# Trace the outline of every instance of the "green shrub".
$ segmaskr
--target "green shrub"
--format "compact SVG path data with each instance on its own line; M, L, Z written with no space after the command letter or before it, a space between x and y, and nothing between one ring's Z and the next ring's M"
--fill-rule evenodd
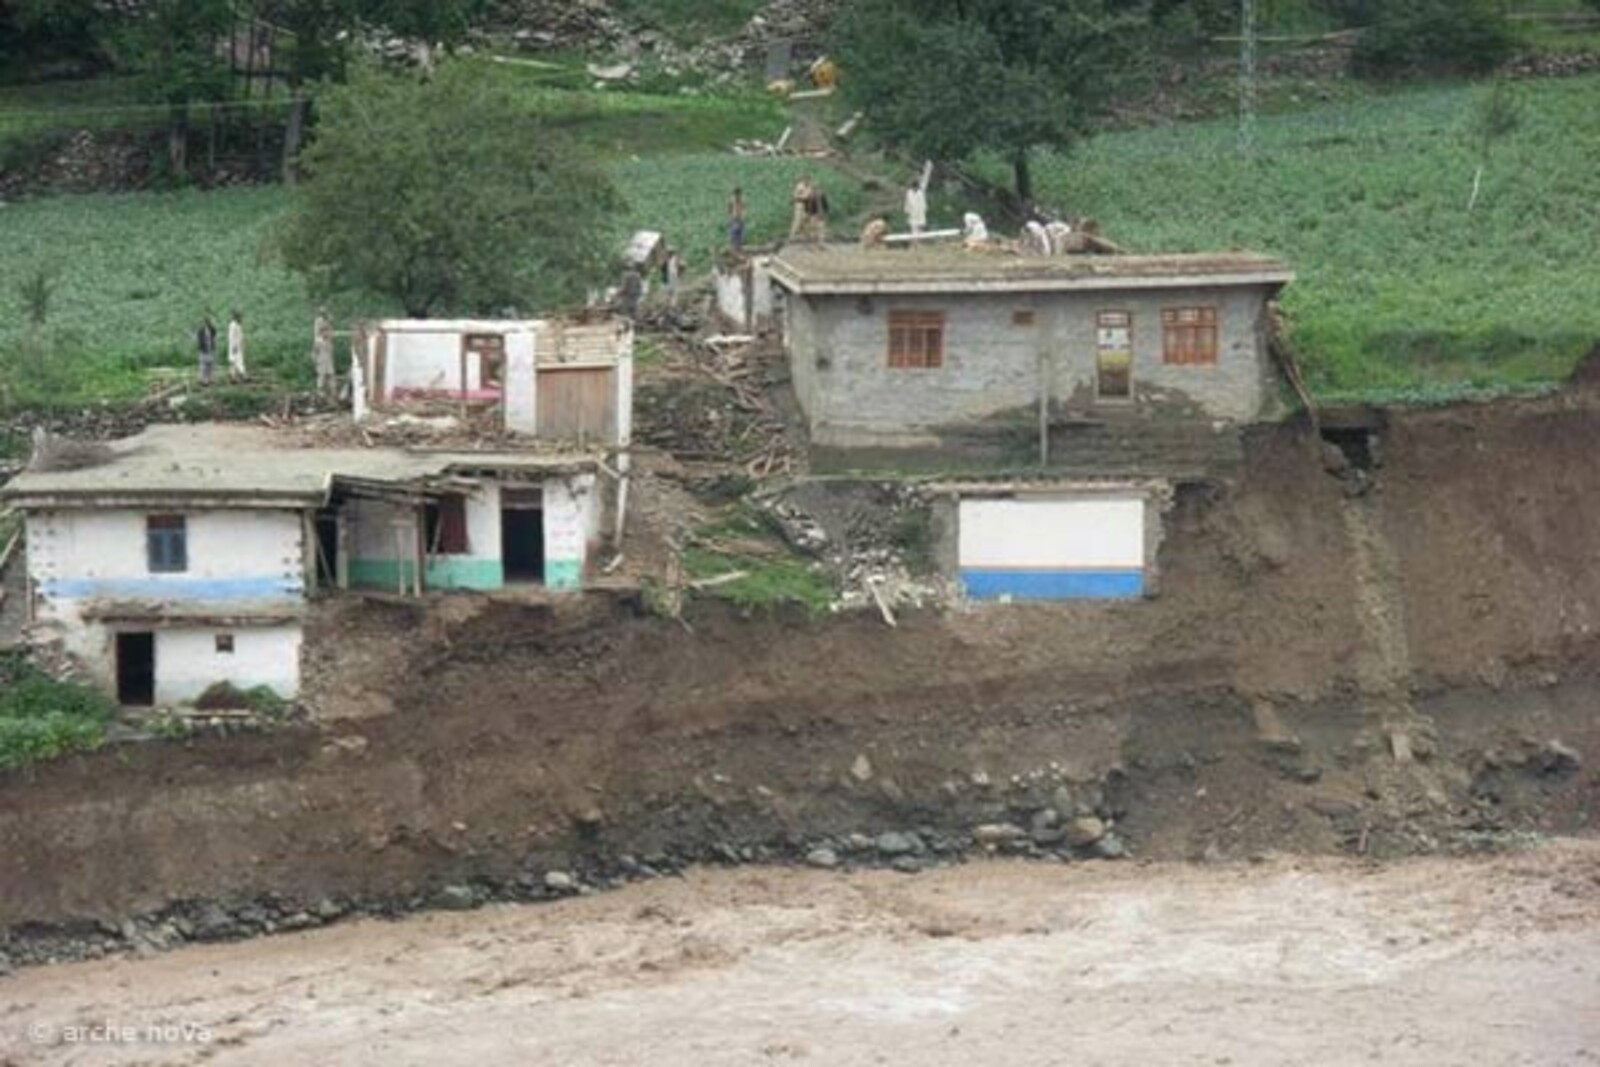
M96 691L79 684L59 681L45 674L19 653L0 654L0 769L17 768L72 752L94 749L102 743L114 709L109 700Z
M926 571L932 569L933 531L931 513L927 508L913 508L904 512L896 518L891 533L891 541L901 553L908 567L914 571Z
M797 558L757 559L728 555L691 547L682 554L685 571L694 580L710 579L739 571L741 576L725 583L707 587L698 594L729 600L745 608L769 608L784 604L800 604L814 615L826 613L835 596L834 584L817 567Z
M1509 22L1495 0L1397 0L1382 5L1370 27L1360 36L1350 59L1356 73L1369 77L1392 78L1421 74L1453 72L1483 72L1494 68L1510 56L1516 41Z

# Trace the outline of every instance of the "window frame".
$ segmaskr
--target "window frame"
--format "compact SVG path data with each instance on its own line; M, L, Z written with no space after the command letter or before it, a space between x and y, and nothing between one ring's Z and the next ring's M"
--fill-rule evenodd
M187 534L187 517L181 514L158 513L146 515L146 563L148 572L152 574L180 574L188 572Z
M943 368L948 314L942 310L889 309L887 317L887 365L889 369L934 370Z
M1163 364L1170 366L1217 366L1220 353L1220 313L1216 304L1169 306L1161 308Z

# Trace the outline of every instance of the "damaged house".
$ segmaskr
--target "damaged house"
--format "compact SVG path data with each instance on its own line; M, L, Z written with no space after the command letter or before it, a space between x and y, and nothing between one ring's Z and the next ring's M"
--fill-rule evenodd
M384 413L436 413L487 421L510 432L536 437L626 447L631 433L633 329L627 320L604 315L593 318L522 320L384 320L364 325L355 346L353 405L357 420Z
M215 683L269 687L285 698L299 691L302 625L315 597L357 589L402 596L452 590L576 592L591 578L601 547L620 542L626 512L631 401L631 326L610 319L576 324L546 322L378 323L357 347L358 413L370 425L387 418L406 428L409 447L373 446L361 426L345 424L330 439L242 424L154 425L135 437L66 454L44 447L0 495L24 516L31 632L36 641L57 644L125 705L178 704L192 701Z
M56 641L125 705L184 703L221 680L242 688L264 685L289 698L298 691L302 623L312 597L348 588L410 595L437 589L500 589L515 585L578 590L616 517L599 458L568 453L303 448L269 429L243 425L153 426L138 436L113 443L96 463L71 469L25 471L10 482L3 495L25 518L30 623L35 640Z
M1280 413L1280 371L1270 350L1277 292L1294 277L1283 262L1258 254L1029 256L948 246L899 251L813 246L784 248L770 263L771 280L781 293L782 330L795 391L810 434L815 466L941 470L980 468L1004 475L937 482L933 515L942 567L966 596L977 599L1128 598L1155 595L1162 517L1176 482L1213 479L1240 454L1238 429Z

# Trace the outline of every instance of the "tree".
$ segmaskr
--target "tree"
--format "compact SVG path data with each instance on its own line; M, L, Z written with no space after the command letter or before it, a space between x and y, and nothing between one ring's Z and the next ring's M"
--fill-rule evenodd
M322 80L342 81L349 61L351 44L363 10L363 0L269 0L262 7L261 16L275 28L283 31L287 39L276 63L289 88L291 103L284 141L282 174L285 182L292 184L295 179L294 161L299 152L310 117L309 85Z
M137 70L168 107L168 159L174 176L182 177L186 172L190 105L197 100L216 100L228 95L232 76L220 46L234 24L235 17L230 0L147 0L118 11L118 18L107 26L111 49L122 64Z
M1067 147L1086 133L1138 53L1133 29L1145 25L1136 5L1108 0L855 0L840 18L835 29L843 90L869 115L880 137L919 156L962 160L980 149L1000 152L1012 165L1017 196L1025 202L1032 197L1029 151L1040 146Z
M304 274L315 294L363 290L388 295L416 318L439 313L497 314L508 307L529 308L575 302L606 274L612 221L623 207L606 174L559 131L547 126L507 93L490 85L466 62L445 63L429 82L358 67L344 86L327 86L319 97L319 133L299 158L305 178L296 188L277 242L288 265Z
M1388 78L1431 73L1462 72L1479 73L1493 69L1510 55L1516 46L1516 37L1498 0L1389 0L1376 7L1372 24L1360 35L1350 59L1355 72L1371 77Z

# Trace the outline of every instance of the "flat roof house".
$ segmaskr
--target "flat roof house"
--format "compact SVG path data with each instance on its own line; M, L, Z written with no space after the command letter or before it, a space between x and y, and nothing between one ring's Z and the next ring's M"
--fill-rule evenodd
M1156 595L1163 520L1173 481L1213 477L1241 454L1237 428L1277 412L1279 375L1270 355L1271 301L1293 275L1281 261L1259 254L1026 256L998 248L922 247L902 250L799 246L782 249L767 268L782 296L781 319L794 387L810 433L814 466L870 467L880 458L896 469L988 469L995 477L970 476L941 483L932 512L940 565L972 599L1120 599Z
M798 400L818 450L959 450L985 437L1019 443L1027 456L1042 421L1050 432L1075 422L1154 426L1165 423L1244 424L1268 417L1275 407L1277 375L1269 356L1269 302L1294 275L1282 261L1258 254L1028 256L947 246L899 250L791 246L775 256L768 269L783 295L783 332ZM1113 470L1126 463L1108 451L1105 464Z
M56 639L109 691L129 705L186 703L222 680L242 688L263 685L292 698L299 688L302 619L312 592L360 587L410 594L432 589L498 589L521 583L556 590L580 589L607 524L605 483L618 477L600 453L565 450L469 451L307 447L282 433L248 425L202 424L154 427L69 463L52 463L47 454L0 492L25 518L30 621L36 639Z

